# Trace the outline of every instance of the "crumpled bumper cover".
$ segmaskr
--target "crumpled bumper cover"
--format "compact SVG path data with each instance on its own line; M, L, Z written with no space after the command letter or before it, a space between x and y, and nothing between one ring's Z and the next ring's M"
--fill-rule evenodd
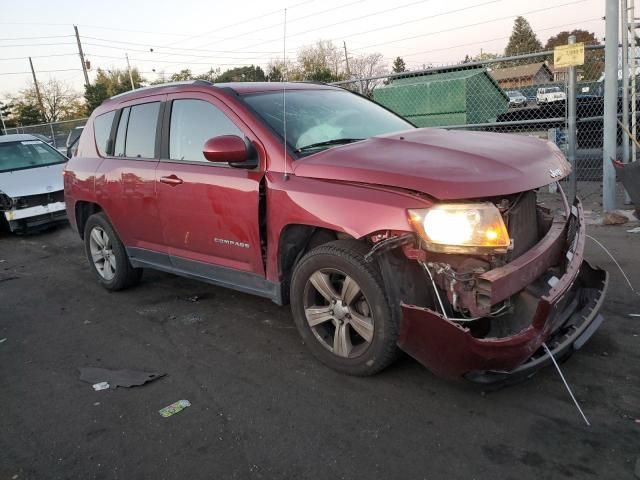
M527 327L515 334L506 337L478 338L473 336L469 330L428 308L402 304L402 317L398 346L437 375L458 378L463 377L475 382L489 383L513 380L529 377L552 361L543 349L541 344L546 343L555 358L565 357L582 346L601 324L604 318L598 313L604 300L608 284L608 274L603 270L593 267L582 258L585 232L581 206L577 203L576 213L580 220L575 242L577 246L565 273L547 295L540 298L531 321Z

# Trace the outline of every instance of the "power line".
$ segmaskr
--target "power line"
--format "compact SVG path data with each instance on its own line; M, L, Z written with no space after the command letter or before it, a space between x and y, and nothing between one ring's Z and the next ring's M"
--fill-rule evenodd
M505 36L501 37L498 37L461 44L445 47L410 53L405 53L400 56L405 57L440 51L444 51L462 47L478 45L500 40L505 40L510 38L510 36ZM581 21L558 25L553 26L540 29L536 29L536 33L570 26L579 25L598 20L599 21L603 19L600 17L593 17L595 18L586 19Z
M4 38L0 38L0 41L5 41L26 40L45 39L56 38L73 37L73 35L56 35L54 36L46 36L30 37L26 37Z
M427 33L406 37L399 39L367 45L362 47L354 48L351 50L361 50L373 47L419 38L462 29L486 24L509 19L520 16L548 11L565 6L572 5L579 3L583 3L589 0L578 0L574 1L543 8L497 18L465 25Z
M58 72L79 71L83 71L80 69L58 69L54 70L38 70L38 73L50 73ZM25 72L10 72L0 73L0 75L16 75L27 74L31 75L32 73L31 71L27 71Z
M126 32L140 34L157 35L180 36L187 37L191 34L183 33L173 33L162 31L153 31L133 30L120 28L108 27L93 25L77 24L86 29L90 29L105 30Z
M119 41L94 37L83 35L83 39L88 39L98 41L138 46L143 46L153 48L149 43L141 43L135 42ZM162 48L166 48L174 50L198 51L216 53L237 53L233 50L214 50L193 48L179 47L159 47ZM280 53L275 51L245 51L241 53Z
M400 5L394 7L360 16L343 20L311 29L289 35L288 38L289 38L306 34L323 29L356 21L385 13L387 13L419 4L427 2L432 0L418 0L406 4ZM254 46L277 41L281 41L281 38L273 38L273 39L261 42L260 44L253 44L241 48L249 48ZM374 31L378 29L374 29L369 31Z
M482 3L472 5L453 10L448 11L440 13L406 21L391 25L386 25L382 27L377 28L376 31L392 28L426 20L461 12L473 9L478 7L485 6L490 4L497 3L504 1L505 0L490 0ZM359 36L371 32L371 30L363 32L359 32L343 36L342 38L350 38L355 36Z
M349 7L356 4L362 3L368 0L357 0L346 4L342 4L335 7L330 8L320 11L316 12L292 19L287 21L288 24L311 17L314 17L326 13ZM261 31L267 30L273 28L282 26L284 22L278 22L280 23L270 25L257 29L252 30L251 33L255 33ZM219 40L220 41L225 41L231 39L235 39L238 37L234 35L234 36L227 37ZM211 42L209 43L196 46L201 47L210 45L215 42Z
M69 56L73 56L77 55L77 51L76 53L69 53L53 54L47 55L31 56L31 58L45 58L54 57ZM18 57L0 58L0 61L21 60L27 59L27 56L22 56Z
M225 29L248 23L254 20L261 19L282 12L282 9L278 9L273 11L246 19L239 22L234 23L222 26L212 30L199 34L194 35L178 41L164 45L163 47L166 48L171 45L173 45L196 38L202 37L214 32L218 32ZM292 9L312 2L315 0L306 0L287 7L285 8Z
M0 48L25 47L42 46L50 46L71 45L75 45L75 43L41 43L39 44L30 44L8 45L0 45Z

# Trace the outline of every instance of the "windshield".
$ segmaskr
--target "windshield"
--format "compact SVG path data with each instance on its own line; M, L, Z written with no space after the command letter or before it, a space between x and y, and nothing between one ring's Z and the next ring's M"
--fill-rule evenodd
M40 167L55 164L62 163L68 160L64 156L46 144L39 140L27 140L23 141L0 143L0 172Z
M286 104L287 144L299 153L310 154L326 148L383 134L414 128L413 125L371 101L346 91L338 90L286 90ZM243 98L255 112L279 135L283 138L283 91L248 95Z
M517 91L508 91L507 94L510 97L517 97L522 96L521 92Z
M561 91L559 87L551 87L546 89L546 93L554 93L561 92Z

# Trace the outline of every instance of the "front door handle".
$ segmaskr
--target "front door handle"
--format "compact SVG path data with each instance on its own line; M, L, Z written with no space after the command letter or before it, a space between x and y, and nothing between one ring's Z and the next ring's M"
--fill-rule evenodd
M160 178L160 182L171 186L175 186L179 185L183 183L182 179L173 174L169 176L164 176Z

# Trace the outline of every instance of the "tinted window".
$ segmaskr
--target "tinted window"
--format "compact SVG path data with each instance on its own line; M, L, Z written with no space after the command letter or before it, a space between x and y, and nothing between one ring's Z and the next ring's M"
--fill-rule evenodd
M0 172L39 167L65 162L67 159L56 150L39 140L28 140L24 141L0 143Z
M160 105L158 102L132 106L129 115L125 146L125 156L136 158L155 158L155 150L156 130Z
M119 122L116 137L114 152L114 156L124 156L125 152L125 145L127 125L129 117L130 108L126 108L122 110Z
M224 113L208 102L200 100L174 100L172 106L170 128L170 134L169 153L170 159L207 162L202 152L204 144L210 138L222 135L233 135L244 136L238 128Z
M98 151L101 156L106 156L109 150L108 145L113 120L116 112L112 111L101 115L97 117L94 122L94 127L96 144Z

